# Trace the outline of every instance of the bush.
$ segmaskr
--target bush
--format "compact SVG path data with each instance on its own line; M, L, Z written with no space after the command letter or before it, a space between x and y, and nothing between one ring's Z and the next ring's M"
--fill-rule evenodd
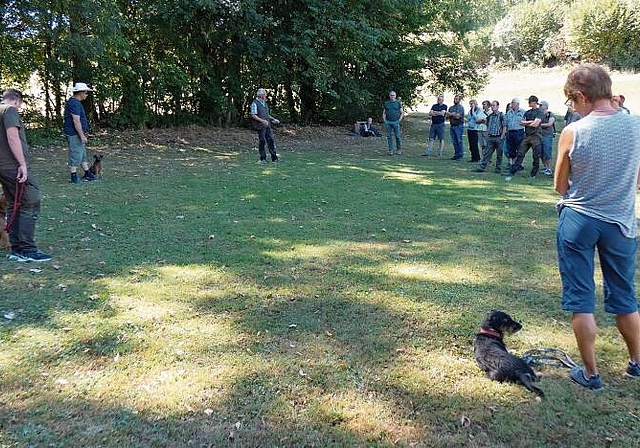
M490 41L491 51L495 61L514 66L522 62L538 65L553 65L564 58L564 40L562 32L564 10L557 2L550 0L522 2L511 8L507 15L495 25Z
M579 0L574 3L568 16L568 41L570 48L578 59L606 63L617 68L640 68L640 4L635 0L603 0L596 2L592 0Z

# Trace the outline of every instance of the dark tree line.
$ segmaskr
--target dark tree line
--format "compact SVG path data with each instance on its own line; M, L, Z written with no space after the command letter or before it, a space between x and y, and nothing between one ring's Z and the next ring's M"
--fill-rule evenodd
M3 86L36 87L46 123L58 123L72 82L81 81L95 86L88 109L96 122L120 127L198 123L220 125L238 124L247 118L247 106L257 87L266 87L279 114L294 123L345 122L379 112L388 91L394 88L406 104L414 102L418 86L463 91L479 87L464 34L479 24L474 12L462 2L405 0L180 0L9 0L1 9L0 48L0 82Z
M433 93L444 89L469 94L479 89L486 78L477 72L495 62L513 66L526 62L543 65L586 59L622 67L637 67L640 60L640 3L636 0L571 0L559 3L553 0L487 0L478 3L455 0L194 0L5 0L0 7L0 86L24 88L33 93L39 110L30 118L57 127L73 81L89 82L96 89L86 107L95 123L119 127L163 126L196 123L222 126L242 123L247 118L247 106L258 86L266 88L279 116L293 123L346 122L378 114L389 89L395 90L406 105L419 101L421 88Z

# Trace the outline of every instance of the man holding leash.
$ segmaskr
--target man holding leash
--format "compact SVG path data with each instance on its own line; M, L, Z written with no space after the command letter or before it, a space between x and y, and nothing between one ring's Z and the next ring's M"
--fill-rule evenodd
M281 122L269 114L269 108L266 102L266 89L260 88L256 92L256 97L252 103L250 109L250 113L252 121L252 128L258 132L259 140L259 147L260 163L267 163L267 159L266 154L265 147L267 144L272 162L279 162L275 147L274 134L273 136L272 124L277 124Z
M7 228L11 250L8 257L11 261L28 262L33 261L40 262L52 260L51 256L38 250L34 241L35 226L40 210L40 197L38 184L32 174L28 172L27 162L28 148L26 141L25 132L18 111L23 102L23 93L14 89L9 89L3 93L0 105L0 183L7 201Z
M89 181L96 180L95 176L89 171L89 167L87 161L87 152L85 146L88 140L86 134L88 130L88 120L81 101L84 101L92 90L85 83L79 82L73 86L73 95L67 102L65 106L63 128L64 133L66 137L69 151L68 162L71 177L70 182L74 184L81 184L85 181ZM77 177L77 167L80 165L84 171L82 180Z

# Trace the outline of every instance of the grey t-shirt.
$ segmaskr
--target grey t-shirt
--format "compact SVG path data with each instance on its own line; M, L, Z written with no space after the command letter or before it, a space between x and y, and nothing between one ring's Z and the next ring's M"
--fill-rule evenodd
M569 207L580 213L600 220L618 225L625 236L633 239L637 236L636 199L638 173L640 166L640 117L621 113L615 114L604 116L589 115L570 125L574 132L574 142L569 154L571 169L569 177L570 185L568 192L558 203L559 207L564 206Z

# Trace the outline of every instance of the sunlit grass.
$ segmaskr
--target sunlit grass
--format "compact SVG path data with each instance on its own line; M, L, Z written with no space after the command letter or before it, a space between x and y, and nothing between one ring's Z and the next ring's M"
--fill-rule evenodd
M0 444L11 446L353 446L558 446L571 439L577 445L633 444L637 437L637 385L621 379L627 355L610 317L598 310L598 356L609 392L596 397L575 388L561 369L545 369L541 386L549 397L542 403L522 387L489 381L476 366L471 345L480 321L490 308L504 308L523 323L523 330L505 341L515 353L549 345L578 356L567 315L560 310L560 285L555 256L555 194L547 177L531 181L521 176L508 183L499 176L472 174L470 165L418 156L427 127L417 113L404 124L411 132L403 157L388 158L383 141L345 138L340 130L311 143L295 140L302 131L281 129L277 136L284 164L263 166L257 163L254 135L239 130L233 144L192 142L180 131L174 147L134 133L115 148L101 141L109 162L106 180L77 188L44 170L51 163L64 165L64 155L35 154L45 196L38 236L42 246L54 252L54 263L35 266L1 262L0 311L15 313L0 324Z

